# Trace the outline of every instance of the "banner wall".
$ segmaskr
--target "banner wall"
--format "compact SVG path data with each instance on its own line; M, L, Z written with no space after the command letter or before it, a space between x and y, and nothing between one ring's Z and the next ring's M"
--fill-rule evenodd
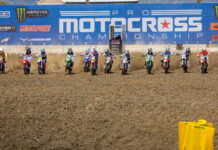
M22 5L0 6L0 44L3 45L81 45L106 45L109 41L109 28L110 24L115 25L115 34L121 34L121 26L122 24L126 26L126 33L125 40L126 44L205 44L218 43L218 4L214 3L190 4L92 4L88 5L84 4L64 5Z

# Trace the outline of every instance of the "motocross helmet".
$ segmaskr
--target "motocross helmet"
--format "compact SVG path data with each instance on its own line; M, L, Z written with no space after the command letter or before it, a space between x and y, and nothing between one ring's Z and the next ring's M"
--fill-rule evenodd
M152 48L148 48L148 54L151 54L152 52Z
M186 48L186 52L190 53L190 48Z
M0 48L0 53L3 53L3 48Z
M66 53L71 54L73 53L73 52L72 48L68 48L68 52Z
M26 54L31 54L31 47L28 47L26 50Z
M104 51L105 53L109 53L109 49L105 49Z
M43 47L40 51L41 54L45 54L45 49Z
M127 56L129 54L129 50L126 50L125 53Z
M86 53L90 53L90 48L86 48Z
M206 48L203 48L202 51L205 52L206 50Z
M170 50L169 46L167 49L166 47L166 51L169 52Z

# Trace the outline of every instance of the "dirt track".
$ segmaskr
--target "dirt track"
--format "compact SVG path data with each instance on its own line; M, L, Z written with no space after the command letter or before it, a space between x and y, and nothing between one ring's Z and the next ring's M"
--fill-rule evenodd
M178 121L196 121L199 119L204 119L210 122L214 123L215 128L218 129L218 59L218 54L212 54L210 58L209 73L201 75L196 55L192 55L190 65L190 73L183 73L178 64L179 57L173 55L170 73L166 75L160 67L158 55L155 59L154 74L148 75L143 68L144 58L141 58L140 54L134 54L131 64L132 71L128 75L122 76L119 70L119 59L115 59L113 73L106 75L102 74L103 66L103 58L101 58L100 70L97 76L91 77L90 73L83 73L81 68L82 64L82 59L77 56L73 75L66 75L63 68L64 62L64 55L57 56L53 54L48 57L48 74L41 76L37 74L35 61L30 75L24 75L21 69L21 62L16 55L9 56L8 65L8 73L0 76L0 89L1 93L0 102L0 149L79 149L96 150L109 149L138 150L142 149L149 150L174 150L178 149ZM218 149L218 132L216 131L214 142L215 143L214 150Z

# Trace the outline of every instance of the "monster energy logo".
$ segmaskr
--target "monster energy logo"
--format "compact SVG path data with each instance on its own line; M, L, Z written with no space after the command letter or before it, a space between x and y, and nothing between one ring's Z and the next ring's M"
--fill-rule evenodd
M17 20L20 22L25 22L26 16L26 14L27 8L15 8L17 16Z
M40 17L44 17L48 16L49 12L48 10L30 10L24 7L19 7L15 8L17 16L17 20L20 22L25 22L26 18Z
M218 19L218 5L214 6L215 10L216 19Z

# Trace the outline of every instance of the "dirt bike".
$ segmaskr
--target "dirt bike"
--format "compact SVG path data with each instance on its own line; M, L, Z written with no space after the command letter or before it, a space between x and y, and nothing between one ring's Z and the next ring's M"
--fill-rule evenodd
M122 69L122 75L125 75L127 73L128 69L128 64L129 66L128 60L125 56L122 61L121 67Z
M187 73L188 68L187 61L188 61L186 57L182 57L181 59L182 63L182 66L184 73Z
M168 74L168 71L170 67L169 60L169 56L167 55L165 55L162 61L163 61L163 62L162 66L166 74L167 72Z
M152 58L153 56L148 54L145 61L146 61L146 68L148 73L150 74L153 67L153 63Z
M24 74L29 74L30 72L30 65L31 65L29 61L28 63L28 57L26 56L20 56L23 58L22 63L22 67L24 71Z
M0 71L3 73L1 74L5 73L5 68L4 61L2 56L0 56Z
M84 72L89 72L90 70L90 65L89 60L90 60L89 56L86 56L84 59L83 63L84 65Z
M107 55L106 60L104 68L104 73L109 73L112 67L112 57L110 56L108 56Z
M71 59L71 56L67 56L66 60L65 61L66 63L65 68L65 72L69 71L68 72L68 74L71 74L72 72L73 64L74 64Z
M90 62L90 69L92 77L94 75L96 75L97 62L96 61L95 56L92 56Z
M201 55L200 57L200 61L202 74L203 74L207 73L208 63L207 62L207 58L205 56Z
M37 62L38 66L38 73L41 74L45 74L46 67L46 63L44 62L43 61L42 57L39 57Z

